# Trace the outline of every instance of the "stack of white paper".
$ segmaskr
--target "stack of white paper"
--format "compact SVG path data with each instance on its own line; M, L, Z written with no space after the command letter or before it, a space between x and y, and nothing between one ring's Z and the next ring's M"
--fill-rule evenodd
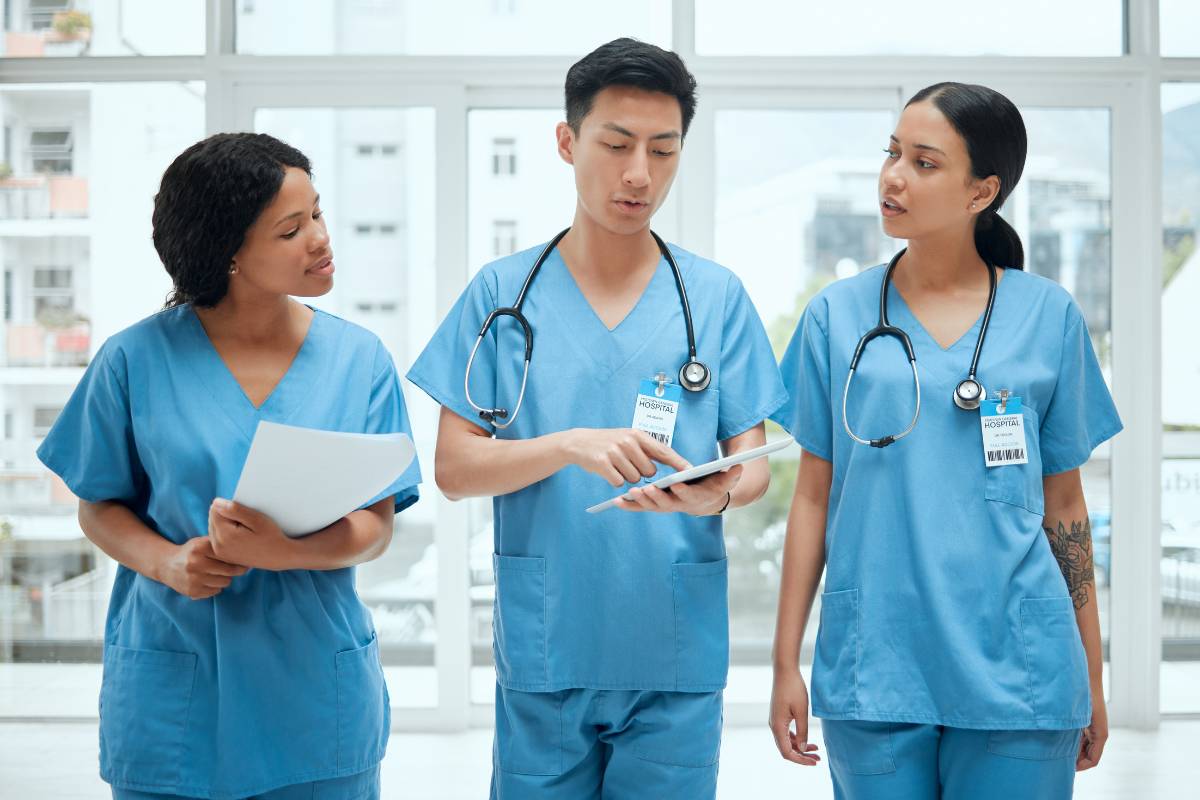
M413 443L406 434L353 434L302 428L263 421L259 423L233 498L238 503L270 516L289 537L305 536L326 527L374 498L391 484L407 469L415 454Z

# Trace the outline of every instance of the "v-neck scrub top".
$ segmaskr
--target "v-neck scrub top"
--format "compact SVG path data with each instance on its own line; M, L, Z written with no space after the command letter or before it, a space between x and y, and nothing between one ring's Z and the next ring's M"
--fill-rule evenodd
M860 337L876 324L883 266L831 284L809 303L781 364L792 401L774 417L808 451L833 463L826 532L827 565L813 672L813 713L824 718L925 723L976 729L1070 729L1090 724L1090 702L1086 661L1067 586L1043 530L1043 477L1081 467L1097 445L1115 435L1122 427L1103 378L1081 312L1067 292L1049 280L1018 270L1004 271L977 373L991 398L1004 388L1021 398L1028 464L985 467L979 414L955 407L951 393L968 372L981 321L945 350L921 326L893 285L888 297L890 322L907 332L915 349L921 384L921 415L912 434L883 449L857 444L844 431L841 406L849 363ZM913 414L912 372L899 342L881 336L868 346L855 376L848 402L849 423L860 436L875 438L903 430Z
M104 633L104 668L100 702L100 776L120 788L211 798L244 797L287 785L356 774L376 765L383 756L389 725L388 701L371 617L354 590L354 568L323 571L252 569L213 598L196 601L121 565L116 575ZM217 353L190 305L167 309L113 336L103 345L37 454L82 501L121 501L150 528L176 544L207 533L208 509L213 498L232 496L259 420L351 433L411 432L392 358L373 333L316 310L306 337L286 374L259 409L254 407ZM415 463L372 503L393 495L397 512L416 501L420 473Z
M498 681L504 688L522 691L556 691L571 688L711 692L724 687L728 664L727 569L721 517L610 511L588 515L584 509L620 493L601 477L572 465L526 488L494 498L495 579L494 643ZM524 405L510 428L491 430L500 439L528 439L572 428L630 428L640 383L663 371L673 383L688 355L684 319L671 270L663 257L637 304L612 331L596 315L556 250L548 257L526 296L523 310L535 334ZM682 391L672 447L691 463L701 464L717 456L717 443L754 427L785 402L786 396L763 326L740 282L729 270L671 245L690 299L699 359L711 368L711 384L701 392ZM407 376L444 407L477 425L489 428L465 400L464 378L467 359L489 312L514 301L541 246L487 264L472 280ZM472 398L483 407L515 407L523 370L524 338L517 322L502 316L479 348L471 375Z

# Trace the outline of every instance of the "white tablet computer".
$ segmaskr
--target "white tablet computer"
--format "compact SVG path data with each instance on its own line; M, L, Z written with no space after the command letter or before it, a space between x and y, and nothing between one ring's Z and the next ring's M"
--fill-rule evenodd
M790 446L794 441L790 436L754 449L744 451L680 471L676 472L647 484L661 489L679 483L698 479L733 466L761 458ZM587 508L587 513L596 513L616 506L620 496Z

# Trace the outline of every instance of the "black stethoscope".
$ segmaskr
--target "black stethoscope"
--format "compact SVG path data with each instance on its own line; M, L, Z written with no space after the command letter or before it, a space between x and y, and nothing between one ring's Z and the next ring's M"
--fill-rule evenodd
M497 307L487 317L480 331L468 361L464 381L464 391L468 402L479 414L480 418L498 428L506 428L514 422L523 402L531 357L533 342L533 330L521 308L532 282L549 255L571 228L567 228L556 235L541 252L528 274L513 307ZM508 410L504 408L485 408L478 405L472 400L469 389L469 379L474 358L488 330L495 320L502 316L511 316L522 326L525 341L523 378L517 402L510 419ZM678 265L666 244L658 235L650 231L661 253L667 261L672 271L683 311L688 345L688 359L681 367L678 374L680 385L689 391L700 392L709 385L711 373L708 367L697 359L692 317L686 291ZM499 423L499 419L508 419L506 423Z
M899 260L906 251L906 247L896 254L887 265L880 293L879 314L878 323L860 339L851 361L843 395L843 422L846 432L855 442L877 448L885 447L909 434L914 428L920 413L921 396L914 349L907 334L900 328L890 325L887 312L887 298L893 272ZM890 336L898 339L904 348L912 369L916 396L916 407L912 419L907 428L900 433L876 439L865 439L855 434L849 424L847 416L847 402L851 383L863 352L870 341L880 336ZM988 299L967 378L959 382L954 391L953 398L955 405L964 410L976 410L986 398L986 390L976 377L978 363L993 309L997 288L996 267L987 262L990 283Z

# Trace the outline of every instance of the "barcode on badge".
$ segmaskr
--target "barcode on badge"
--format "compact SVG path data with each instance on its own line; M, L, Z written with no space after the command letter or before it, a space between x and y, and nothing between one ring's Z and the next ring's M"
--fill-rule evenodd
M989 464L995 462L1023 461L1025 458L1025 452L1024 448L1011 448L1007 449L991 450L986 451L986 459Z
M653 432L648 432L650 436L661 442L665 444L669 444L669 440L667 435L661 433Z

